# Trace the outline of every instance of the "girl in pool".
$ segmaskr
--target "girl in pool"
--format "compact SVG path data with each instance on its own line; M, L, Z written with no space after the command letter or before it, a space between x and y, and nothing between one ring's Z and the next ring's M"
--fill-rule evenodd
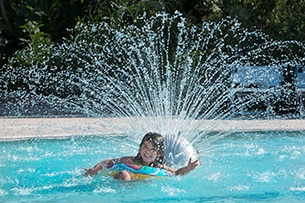
M143 137L138 154L134 157L132 156L128 156L120 158L114 159L109 159L102 161L90 169L85 168L86 172L83 176L88 176L88 175L92 176L97 174L99 170L103 169L104 167L108 168L112 165L116 163L131 164L148 166L165 169L177 175L183 175L187 174L198 166L199 162L198 160L192 161L191 157L187 165L187 166L181 168L176 170L165 165L164 154L164 138L160 134L154 133L149 132ZM122 170L114 175L114 179L127 180L133 180L132 175L129 171Z

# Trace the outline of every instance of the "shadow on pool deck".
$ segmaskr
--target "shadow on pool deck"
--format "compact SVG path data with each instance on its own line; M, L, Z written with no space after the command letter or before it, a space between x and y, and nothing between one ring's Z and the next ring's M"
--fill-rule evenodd
M83 136L106 135L119 135L132 129L132 125L137 125L138 122L154 122L155 117L149 117L144 120L141 118L134 117L124 118L47 118L12 118L0 117L0 140L4 141L15 140L20 140L36 138L64 138L72 136ZM223 131L305 131L305 120L299 119L282 120L278 119L270 120L193 120L183 121L176 119L167 119L169 126L177 126L177 124L187 126L184 130L190 130L194 128L198 131L216 132Z

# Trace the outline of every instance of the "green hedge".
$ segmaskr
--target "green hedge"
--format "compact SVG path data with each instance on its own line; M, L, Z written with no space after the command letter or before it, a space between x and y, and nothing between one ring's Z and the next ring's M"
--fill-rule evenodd
M0 22L0 28L1 64L6 61L7 57L16 51L28 46L36 46L29 26L35 25L39 27L38 37L43 38L42 43L49 42L46 38L53 42L61 41L62 37L69 37L67 29L72 28L79 22L97 22L106 21L114 26L123 26L130 23L144 12L149 16L162 11L173 13L177 10L187 17L189 23L199 25L203 22L209 20L218 21L226 16L236 17L242 26L250 30L256 29L260 29L275 39L282 40L297 40L305 43L305 5L305 1L289 0L274 0L270 1L262 0L243 0L239 1L231 0L195 0L191 1L187 0L95 0L71 0L67 1L57 0L41 1L43 0L30 0L26 1L22 0L1 0L1 16L7 16L7 19L2 18Z

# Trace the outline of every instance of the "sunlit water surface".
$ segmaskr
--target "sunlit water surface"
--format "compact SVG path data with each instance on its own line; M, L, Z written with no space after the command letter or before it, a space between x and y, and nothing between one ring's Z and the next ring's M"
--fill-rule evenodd
M84 167L91 167L103 159L137 154L138 144L127 137L110 137L106 136L88 137L76 137L62 140L44 139L0 143L1 154L0 175L0 202L135 202L230 202L305 202L305 132L258 132L254 133L235 133L213 142L207 151L200 156L201 164L197 169L186 176L144 180L140 181L124 182L102 174L92 178L82 176ZM203 143L194 143L195 148Z

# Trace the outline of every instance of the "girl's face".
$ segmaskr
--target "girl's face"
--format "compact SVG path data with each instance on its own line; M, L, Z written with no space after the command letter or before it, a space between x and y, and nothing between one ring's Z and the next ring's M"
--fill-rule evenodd
M140 154L142 158L145 165L148 165L153 162L157 158L158 154L156 150L152 144L152 143L148 141L144 141L140 149Z

